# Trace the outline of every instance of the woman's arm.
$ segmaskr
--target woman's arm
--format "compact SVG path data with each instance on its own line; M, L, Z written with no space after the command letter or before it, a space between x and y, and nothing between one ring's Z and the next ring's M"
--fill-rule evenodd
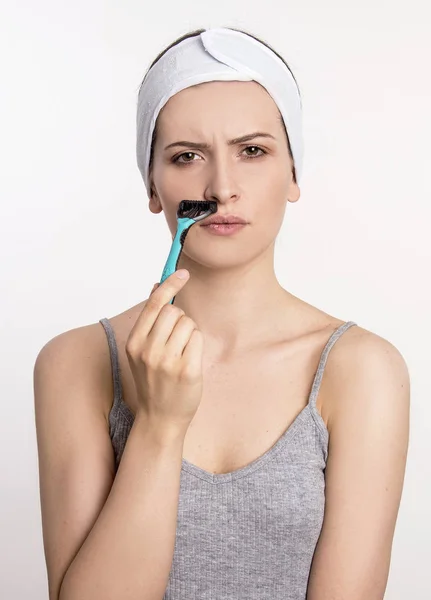
M106 353L101 346L101 338L91 326L70 331L51 340L40 352L34 367L35 410L39 461L40 492L44 545L47 568L50 600L156 600L160 600L164 594L172 561L175 537L183 442L183 435L154 429L139 415L135 418L117 474L114 480L114 460L106 413L106 395L112 393L111 375L106 364ZM100 365L104 351L105 366Z
M328 425L330 437L326 476L326 502L323 526L314 556L309 582L307 600L382 600L386 589L394 533L403 486L409 438L409 423L410 387L408 370L403 358L396 348L384 339L365 330L339 341L332 350L327 363L325 397L331 398Z

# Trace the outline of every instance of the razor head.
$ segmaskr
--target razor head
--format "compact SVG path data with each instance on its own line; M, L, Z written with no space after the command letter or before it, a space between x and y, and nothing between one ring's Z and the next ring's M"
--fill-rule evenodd
M212 214L217 212L217 202L213 201L204 201L188 200L184 200L180 202L177 212L177 218L189 218L195 221L200 221Z

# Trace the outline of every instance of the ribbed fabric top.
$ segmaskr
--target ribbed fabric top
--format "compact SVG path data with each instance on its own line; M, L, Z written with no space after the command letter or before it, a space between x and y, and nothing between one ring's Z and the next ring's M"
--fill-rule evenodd
M356 323L348 321L334 331L323 349L307 404L288 428L271 448L251 463L230 473L218 474L210 473L183 459L182 463L175 548L168 584L163 600L306 600L308 581L312 560L323 522L325 502L325 470L328 451L329 434L322 418L316 407L316 401L328 355L333 345L345 331ZM110 435L118 467L134 418L133 414L123 400L118 352L114 332L107 318L99 320L106 332L110 350L114 387L114 401L109 417Z

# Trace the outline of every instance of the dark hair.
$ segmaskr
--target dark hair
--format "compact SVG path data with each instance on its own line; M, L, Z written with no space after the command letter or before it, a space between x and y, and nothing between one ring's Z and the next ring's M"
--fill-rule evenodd
M188 38L199 35L206 30L204 29L198 29L185 34L180 37L173 42L162 51L151 64L146 73L153 67L168 50ZM300 96L299 86L290 68L284 59L267 43L248 32L243 30L230 27L226 28L248 35L263 44L277 55L283 62L289 70L298 88L298 92ZM293 177L296 184L296 172L289 138L283 118L280 115L280 119L283 125L286 136L289 154L293 164ZM149 168L151 167L153 159L153 155L155 143L157 137L158 127L157 129L158 120L157 120L153 131L150 155ZM140 87L141 88L146 76L145 75Z

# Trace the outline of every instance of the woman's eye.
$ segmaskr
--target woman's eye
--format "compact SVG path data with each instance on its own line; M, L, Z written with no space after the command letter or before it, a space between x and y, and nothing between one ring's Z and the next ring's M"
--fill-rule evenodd
M254 149L260 151L264 154L266 154L266 151L265 151L261 148L257 146L250 146L244 149L245 150ZM263 154L255 155L255 154L251 156L249 155L248 154L247 158L252 158L256 156L260 156Z
M184 153L183 153L178 156L173 158L172 161L173 162L175 163L178 162L181 157L188 155L192 155L192 156L196 154L197 153L190 152L186 152ZM188 161L188 160L184 162L194 162L192 161Z
M186 156L190 157L197 156L197 154L193 152L185 152L172 159L173 164L174 163L187 164L185 163L195 162L192 160L184 160L180 161L179 159ZM261 154L256 154L254 153L250 155L246 155L246 158L249 159L256 158L263 155L267 153L266 151L261 148L257 146L249 146L244 148L243 152L251 149L256 151L256 150L261 152Z

